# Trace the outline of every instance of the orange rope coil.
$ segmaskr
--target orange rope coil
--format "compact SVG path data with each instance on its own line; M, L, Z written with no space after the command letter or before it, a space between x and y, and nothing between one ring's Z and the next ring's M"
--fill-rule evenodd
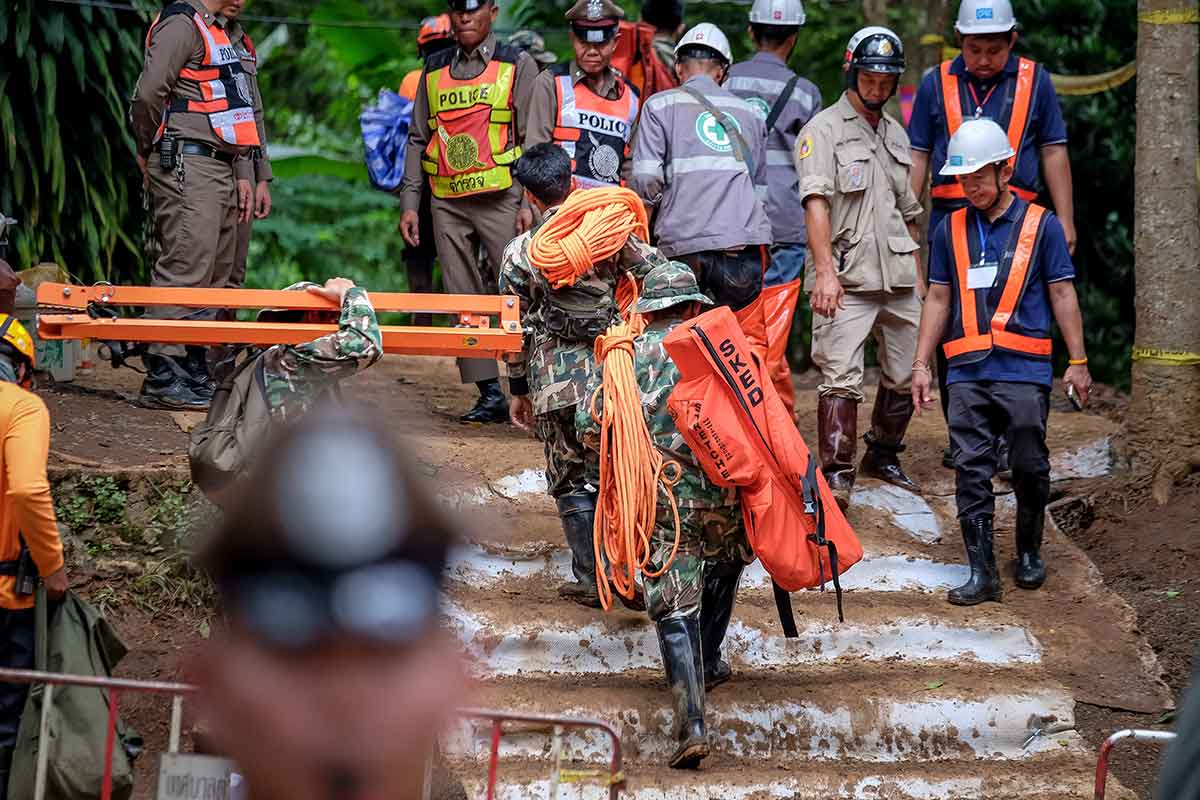
M611 609L614 591L631 600L638 589L636 578L638 571L647 577L658 577L666 572L678 551L680 536L679 512L672 488L682 474L676 461L665 461L653 441L646 424L634 364L634 339L641 331L641 318L636 313L630 321L611 327L607 334L596 338L595 349L597 361L603 364L602 388L591 399L590 413L601 426L600 451L600 483L594 537L598 594L605 610ZM675 538L670 556L657 572L646 568L653 554L652 541L660 485L674 514ZM603 395L603 410L597 413L597 403Z
M647 211L640 198L630 190L618 187L573 191L559 209L534 235L529 246L530 263L546 277L553 289L574 285L577 280L591 271L595 264L616 255L625 245L630 235L636 235L644 241L649 240Z

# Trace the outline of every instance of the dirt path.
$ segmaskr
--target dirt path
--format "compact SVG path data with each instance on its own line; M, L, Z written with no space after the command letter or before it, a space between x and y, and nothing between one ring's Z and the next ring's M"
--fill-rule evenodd
M462 426L456 418L472 402L472 388L459 386L449 359L392 357L345 388L348 396L403 437L439 493L473 520L452 572L449 616L484 680L485 700L599 715L619 722L634 762L628 769L662 797L856 796L921 797L1087 797L1089 745L1111 718L1093 720L1077 701L1156 716L1172 699L1133 610L1104 584L1085 552L1053 529L1048 534L1049 585L1040 593L1008 591L1003 604L971 610L951 609L940 596L961 577L961 546L953 516L953 475L939 465L946 432L939 416L914 421L904 465L924 489L922 498L863 480L850 515L869 557L848 574L847 626L832 625L832 601L823 595L797 595L803 638L794 644L781 639L762 575L747 574L729 646L740 677L713 699L714 728L721 738L711 777L681 781L655 766L665 733L653 630L629 614L598 617L558 604L553 588L566 568L561 532L537 470L542 465L542 445L509 426ZM52 463L61 480L99 474L184 476L187 416L132 408L124 399L136 394L140 375L101 367L73 384L44 392L54 420ZM182 674L189 647L203 640L204 612L133 606L129 599L139 576L133 536L122 536L132 561L128 574L94 572L86 589L103 598L134 653L121 668L125 676L164 678ZM1103 416L1070 414L1056 406L1049 430L1057 480L1092 480L1108 471L1106 442L1116 427ZM540 744L511 744L512 776L505 797L526 796L539 772ZM129 708L153 751L165 744L166 708L135 703ZM997 558L1012 559L1012 500L1000 497ZM801 433L815 442L815 399L810 389L800 393ZM475 734L459 730L457 755L469 764ZM786 773L797 766L812 771L812 787L797 785ZM1050 732L1024 747L1035 720ZM851 691L823 693L820 688L850 681ZM586 742L576 742L579 757L591 752ZM153 759L144 759L141 768L148 779ZM864 405L860 422L865 431L870 408ZM570 692L573 681L594 688ZM861 794L869 784L886 794Z

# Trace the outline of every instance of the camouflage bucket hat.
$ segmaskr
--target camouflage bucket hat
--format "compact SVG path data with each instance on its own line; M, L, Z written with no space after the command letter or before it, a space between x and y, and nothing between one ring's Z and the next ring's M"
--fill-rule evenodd
M690 267L679 262L672 261L652 269L645 278L641 297L635 307L635 312L642 313L658 311L688 302L699 302L705 305L713 305L713 301L700 290L695 276Z
M542 64L554 63L558 61L557 55L547 51L544 38L535 31L525 29L514 32L508 39L508 44L529 53L536 61Z

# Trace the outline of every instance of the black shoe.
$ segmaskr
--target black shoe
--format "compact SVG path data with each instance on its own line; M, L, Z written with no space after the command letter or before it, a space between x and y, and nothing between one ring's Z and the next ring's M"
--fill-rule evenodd
M1033 509L1025 509L1018 504L1016 527L1016 541L1018 558L1016 563L1015 578L1016 583L1020 588L1034 590L1041 588L1046 578L1046 568L1040 553L1043 538L1045 515L1045 508L1040 506Z
M656 626L668 684L672 697L674 713L673 736L678 745L668 762L670 768L694 770L698 768L702 760L710 754L705 723L705 704L700 626L698 615L685 618L671 618L659 621Z
M967 558L971 572L967 583L948 592L947 599L952 605L970 606L989 601L1000 601L1002 590L993 550L993 521L991 517L979 517L960 520Z
M948 446L943 450L942 459L942 464L943 468L951 470L956 469L956 458L952 447Z
M875 478L915 493L920 493L920 487L906 475L899 462L898 453L905 449L903 445L892 447L881 445L873 440L870 431L864 438L867 444L867 451L864 455L859 467L859 472L864 475Z
M507 422L509 418L509 404L497 379L478 382L480 397L476 404L471 411L459 418L463 423L486 423Z
M215 390L215 384L209 369L207 348L203 347L189 346L186 349L186 357L181 363L188 376L189 386L198 397L207 400L211 400Z
M597 587L594 547L594 522L597 498L595 494L588 492L576 492L557 498L556 503L565 538L572 554L572 572L576 581L561 585L558 590L560 596L591 608L601 608Z
M704 675L706 692L730 680L732 673L731 664L721 659L721 650L731 618L743 564L739 563L717 564L706 567L702 597L700 619L702 650L705 670Z
M186 370L177 360L170 357L147 353L142 358L147 371L139 396L139 404L148 408L176 410L206 410L209 406L209 399L198 395L193 389Z

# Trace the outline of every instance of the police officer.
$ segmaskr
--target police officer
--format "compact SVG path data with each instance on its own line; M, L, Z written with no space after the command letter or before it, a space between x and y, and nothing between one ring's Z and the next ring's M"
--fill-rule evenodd
M967 583L948 592L949 602L965 606L1000 599L1002 590L993 550L994 501L991 479L998 469L994 440L1004 437L1008 442L1013 486L1017 500L1015 581L1020 588L1037 589L1045 582L1046 570L1040 551L1051 477L1045 430L1053 377L1051 315L1057 321L1068 350L1070 365L1062 379L1080 406L1086 403L1091 384L1066 232L1054 213L1023 199L1010 189L1015 151L1005 131L991 119L966 120L951 139L941 175L958 179L971 206L953 212L934 234L930 248L930 286L922 316L912 391L918 407L932 405L930 361L940 342L949 361L949 431L956 454L956 504L971 572Z
M222 288L228 285L234 268L239 220L247 221L253 209L254 152L261 144L252 83L229 35L227 15L240 10L241 0L182 0L164 7L147 36L144 66L129 110L138 162L147 181L161 253L153 267L152 284L158 286ZM206 349L153 344L144 358L147 372L139 400L149 407L206 408L214 390L206 366ZM149 313L166 319L215 317L216 310L194 312L184 308L158 307Z
M694 769L709 752L704 714L706 691L730 679L731 667L719 657L731 616L738 582L744 565L754 559L746 538L736 492L713 485L676 428L666 403L681 375L664 348L664 340L672 331L713 303L700 289L692 271L680 262L669 262L648 272L636 310L645 316L646 329L634 342L634 364L647 426L658 451L681 466L681 477L674 487L680 522L678 551L662 576L644 578L644 596L649 615L655 622L674 707L676 748L668 763L671 768ZM652 555L646 571L659 572L675 548L675 518L668 503L660 501L651 543ZM590 412L591 399L602 385L603 369L597 369L590 381L576 419L583 440L596 447L601 429Z
M262 469L245 482L220 528L202 542L197 561L215 579L225 622L195 658L200 710L210 727L214 749L235 761L255 800L310 800L359 797L417 800L421 795L426 763L469 687L457 645L440 625L439 604L448 552L463 531L463 523L447 515L410 467L414 457L393 450L389 430L316 414L270 443L274 458L261 461Z
M538 64L539 70L543 71L551 65L557 63L558 58L555 53L547 51L544 38L535 31L524 29L515 32L509 37L507 44L528 53Z
M415 247L421 243L419 209L422 188L427 179L432 195L431 208L435 237L446 291L459 294L482 294L495 292L495 269L509 240L532 225L532 211L522 204L522 193L512 176L512 165L520 155L537 65L528 54L498 43L492 27L499 10L494 0L450 0L450 14L457 45L430 58L416 96L401 193L403 210L401 229L405 242ZM461 418L466 422L507 422L509 405L499 385L496 361L488 359L459 359L461 381L476 383L480 396L474 408ZM486 275L477 263L480 243L486 251L491 270Z
M1058 99L1047 70L1031 60L1015 56L1012 52L1018 38L1017 23L1009 0L962 0L955 26L962 54L927 74L920 85L908 129L913 149L912 183L919 197L933 168L932 207L927 233L930 239L949 212L968 205L958 182L939 173L945 162L948 142L962 121L979 116L991 118L1006 128L1017 155L1011 189L1028 202L1035 200L1041 189L1043 175L1072 254L1077 240L1073 219L1072 175L1067 150L1067 133ZM948 365L939 349L937 367L944 413L950 396L944 383ZM954 462L952 449L948 449L943 461L952 468Z
M409 293L426 293L434 291L434 266L437 256L431 209L431 195L428 185L423 184L418 208L419 220L419 244L415 246L406 243L402 256L405 265ZM449 13L423 19L417 38L418 53L425 61L435 54L453 47L455 43ZM402 81L398 94L414 103L424 73L423 67L408 73ZM434 318L428 313L417 313L412 315L412 324L419 326L431 326Z
M676 73L682 86L652 95L645 103L633 149L633 174L629 183L654 214L654 233L664 256L685 262L692 268L703 291L717 303L737 310L753 302L761 291L768 246L772 240L771 226L762 203L767 194L765 121L752 106L722 87L732 60L728 40L716 26L704 22L687 32L676 47Z
M545 446L548 492L554 499L572 558L574 581L558 587L560 596L593 608L601 607L597 591L593 535L597 498L575 427L576 409L581 407L585 386L594 366L593 346L595 338L620 319L614 294L618 281L628 270L640 275L666 260L653 249L633 236L620 256L601 263L571 287L555 288L529 260L529 246L534 230L514 239L505 250L499 281L500 292L519 297L525 332L523 352L506 363L511 393L511 418L519 428L536 431ZM573 183L571 160L561 148L548 142L530 147L516 164L516 173L535 207L548 219L568 197Z
M0 505L0 667L12 669L33 669L35 664L35 629L33 583L42 575L49 598L57 600L69 589L46 466L50 440L50 417L44 402L31 392L35 357L32 338L14 317L0 313L0 496L5 500ZM28 690L27 684L0 683L0 800L7 796L8 778L20 721ZM18 584L18 576L28 579Z
M766 209L772 228L771 266L764 280L766 286L780 285L798 279L803 271L807 239L803 209L797 193L798 185L793 156L799 131L823 107L820 91L812 82L796 74L786 65L795 48L799 30L806 18L801 0L756 0L750 12L750 35L757 51L751 60L732 65L726 88L753 105L766 121L768 138L766 155L768 191Z
M861 470L866 474L914 491L916 487L900 468L898 457L913 410L910 392L911 366L920 314L916 224L922 208L907 179L911 157L908 139L902 126L882 110L894 93L905 66L902 42L890 29L870 26L854 34L847 47L844 67L847 88L837 103L819 114L802 129L795 156L807 221L809 252L805 284L814 314L812 356L823 377L819 391L818 428L820 463L840 506L847 507L856 475L857 405L863 401L864 350L867 338L877 338L881 376Z
M240 60L254 99L253 108L260 145L252 152L254 192L251 213L243 211L239 218L239 222L233 269L228 284L229 288L242 288L245 283L247 258L253 220L267 218L271 212L272 204L270 189L273 174L268 153L264 122L264 109L258 81L258 58L253 42L236 20L244 6L236 6L229 15L228 33Z
M535 83L527 131L526 146L549 141L558 144L570 155L577 185L582 188L618 185L627 174L629 146L639 110L638 94L610 64L617 45L618 27L625 12L610 0L580 0L566 12L575 58L570 64L550 67Z

